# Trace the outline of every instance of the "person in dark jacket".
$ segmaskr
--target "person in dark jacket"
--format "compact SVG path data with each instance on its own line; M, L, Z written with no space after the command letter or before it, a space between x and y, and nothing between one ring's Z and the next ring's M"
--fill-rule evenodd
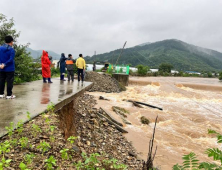
M16 96L12 94L13 84L14 80L15 64L14 58L15 56L15 51L12 47L13 43L13 39L12 36L6 36L5 39L5 44L1 46L0 47L0 98L4 98L5 97L4 93L5 87L5 82L7 82L7 95L6 99L14 99Z
M66 58L64 53L62 53L61 56L59 63L60 61L60 80L65 81L67 81L63 78L65 77L65 72L66 62L67 58Z
M70 81L70 76L73 83L74 79L74 65L75 61L70 53L68 56L68 59L66 60L66 64L68 75L68 81Z

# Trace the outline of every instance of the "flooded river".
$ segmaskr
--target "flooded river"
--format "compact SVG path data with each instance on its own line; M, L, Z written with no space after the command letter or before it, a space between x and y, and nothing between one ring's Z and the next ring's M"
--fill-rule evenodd
M130 79L130 84L127 88L127 91L118 94L108 93L102 93L94 92L89 94L94 94L97 98L101 95L111 100L109 101L98 100L98 105L95 107L102 107L108 110L117 120L122 121L111 109L112 106L117 106L122 107L130 111L130 115L128 115L127 120L133 124L124 126L130 132L125 135L133 144L139 153L141 158L146 159L148 150L149 141L151 137L155 119L157 115L159 116L156 130L155 143L158 149L154 163L155 166L163 170L170 170L175 163L182 163L182 156L191 152L195 152L201 161L211 161L204 152L207 148L214 147L219 147L214 136L206 134L208 129L212 129L222 133L222 83L217 80L219 79L199 78L185 78L163 77L148 77L144 78L132 77ZM143 102L163 108L163 111L147 107L141 108L137 108L130 103L122 100L124 99L130 99ZM140 116L144 116L149 119L151 123L148 125L142 125L140 122Z

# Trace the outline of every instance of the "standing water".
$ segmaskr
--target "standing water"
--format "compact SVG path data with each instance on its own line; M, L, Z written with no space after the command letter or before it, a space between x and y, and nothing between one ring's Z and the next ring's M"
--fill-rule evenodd
M103 96L111 100L109 101L104 101L98 100L98 104L97 107L102 107L108 110L120 121L122 120L112 111L111 106L117 106L122 107L130 111L130 113L126 119L132 123L132 125L125 125L125 129L129 131L129 133L125 135L133 144L137 150L141 158L146 159L148 150L149 141L151 137L155 119L157 115L159 116L156 131L155 140L154 142L157 147L157 152L154 164L157 167L164 170L172 169L172 166L177 163L182 164L182 155L192 152L196 153L200 161L211 161L204 152L208 148L219 147L214 136L207 134L209 128L222 133L222 83L215 79L193 78L156 77L141 78L135 77L130 77L130 84L127 88L127 91L118 94L114 93L89 93L98 96ZM130 99L150 104L163 108L163 111L147 107L139 108L131 105L133 104L122 100L124 99ZM140 120L140 116L144 116L150 120L150 125L145 125L141 124Z

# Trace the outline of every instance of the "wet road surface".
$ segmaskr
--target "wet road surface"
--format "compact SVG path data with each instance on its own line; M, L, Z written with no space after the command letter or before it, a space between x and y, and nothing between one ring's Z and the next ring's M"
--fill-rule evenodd
M42 83L42 80L23 84L24 85L15 85L12 92L16 95L16 99L10 100L0 99L0 137L5 133L5 126L9 126L10 122L14 122L16 125L20 120L24 121L28 120L27 116L27 112L30 112L32 118L47 109L47 105L51 103L56 104L61 103L65 99L70 97L81 91L87 87L91 85L91 82L84 82L83 86L75 80L74 83L66 81L64 82L59 80L59 78L52 79L53 83L52 84Z

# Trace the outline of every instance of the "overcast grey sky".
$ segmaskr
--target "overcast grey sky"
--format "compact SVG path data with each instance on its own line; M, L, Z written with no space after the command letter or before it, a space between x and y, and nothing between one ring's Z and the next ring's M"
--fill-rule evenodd
M15 28L22 32L18 42L24 43L31 42L30 48L35 50L40 49L51 50L60 54L63 52L66 54L71 53L75 56L81 53L92 56L95 50L98 54L121 48L123 44L127 40L127 47L131 47L146 42L153 42L168 39L178 39L195 45L212 49L222 52L222 0L0 0L0 12L9 18L14 17L15 23Z

